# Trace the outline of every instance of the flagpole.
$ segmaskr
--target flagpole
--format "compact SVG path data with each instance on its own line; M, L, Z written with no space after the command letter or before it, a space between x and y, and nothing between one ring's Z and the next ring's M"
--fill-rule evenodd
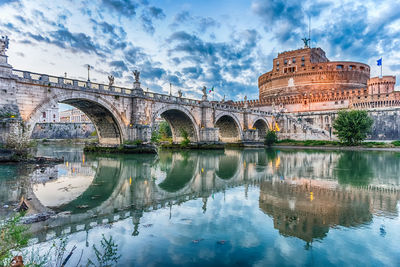
M381 61L381 78L383 78L382 72L383 62L383 58Z

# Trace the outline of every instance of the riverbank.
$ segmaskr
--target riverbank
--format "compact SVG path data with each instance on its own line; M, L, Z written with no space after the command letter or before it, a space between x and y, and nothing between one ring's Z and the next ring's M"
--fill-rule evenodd
M271 147L278 148L287 148L310 149L315 149L338 150L356 150L377 151L396 151L400 152L400 141L384 142L364 142L358 146L346 146L341 143L337 141L308 140L300 141L287 139L285 140L281 140L276 143Z
M157 147L153 145L149 144L139 144L137 145L124 145L108 147L95 145L86 145L84 149L85 154L86 153L93 153L122 154L157 154Z

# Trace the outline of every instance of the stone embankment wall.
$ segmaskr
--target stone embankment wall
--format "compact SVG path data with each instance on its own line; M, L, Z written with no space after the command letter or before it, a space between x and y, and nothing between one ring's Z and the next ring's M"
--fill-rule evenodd
M94 124L89 123L37 123L34 128L32 134L31 139L65 139L86 138L91 137L91 135L95 130Z
M369 114L374 121L371 132L366 140L400 140L400 108L392 108L384 108L367 110ZM333 134L334 130L332 126L338 111L325 111L323 112L312 112L292 113L291 116L300 122L304 122L310 125L314 128L324 130L326 134L324 140L337 140ZM303 140L307 139L312 140L321 140L321 135L316 136L300 127L299 125L287 120L282 120L278 122L281 127L280 138L283 139L287 138L297 140Z

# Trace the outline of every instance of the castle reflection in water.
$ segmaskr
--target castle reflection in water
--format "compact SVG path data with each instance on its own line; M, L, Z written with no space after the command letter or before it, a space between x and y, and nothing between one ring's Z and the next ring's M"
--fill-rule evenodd
M259 208L267 215L273 218L274 226L283 236L293 236L308 242L324 238L333 226L356 227L371 223L373 216L397 217L400 186L400 179L395 174L400 172L400 162L394 154L389 152L321 151L305 151L251 149L241 150L182 152L163 151L157 156L150 155L112 156L83 156L81 152L67 154L65 163L49 169L34 171L13 191L7 193L17 200L23 195L30 197L31 210L40 211L53 210L59 214L46 221L30 225L37 242L42 242L62 234L87 230L97 225L109 223L131 217L135 228L134 236L139 234L138 227L143 213L162 208L170 207L193 199L202 198L204 213L207 208L207 201L214 193L221 192L233 187L244 187L244 195L249 187L260 187ZM4 181L0 186L2 193L6 191Z

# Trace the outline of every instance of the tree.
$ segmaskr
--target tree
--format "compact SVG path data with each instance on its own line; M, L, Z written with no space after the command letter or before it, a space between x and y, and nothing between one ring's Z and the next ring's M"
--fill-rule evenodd
M268 130L266 135L265 137L264 144L268 146L269 147L275 143L276 143L278 139L277 136L276 131L272 130Z
M172 136L172 132L170 127L168 123L166 121L162 121L161 123L160 121L159 128L159 134L160 134L162 139L164 139L168 138Z
M367 111L363 110L357 110L345 111L343 110L338 112L338 116L335 120L333 124L334 132L338 137L340 141L348 145L357 145L361 143L367 136L371 129L373 123L373 119L369 117Z

